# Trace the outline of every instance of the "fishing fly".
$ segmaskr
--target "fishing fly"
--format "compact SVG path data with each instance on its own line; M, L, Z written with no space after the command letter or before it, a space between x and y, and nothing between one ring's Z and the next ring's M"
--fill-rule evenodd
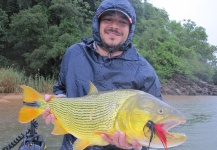
M145 127L148 127L150 131L150 136L148 150L150 147L150 145L153 139L153 137L156 133L154 126L155 124L153 121L149 120L145 126L144 125L143 132L144 132Z
M162 124L155 124L153 121L149 120L146 124L143 129L143 133L144 132L144 128L147 127L149 128L150 132L150 137L148 149L150 148L150 145L154 137L154 135L157 135L161 141L165 149L168 150L167 143L166 134L172 136L172 135L167 132L167 131L162 128Z

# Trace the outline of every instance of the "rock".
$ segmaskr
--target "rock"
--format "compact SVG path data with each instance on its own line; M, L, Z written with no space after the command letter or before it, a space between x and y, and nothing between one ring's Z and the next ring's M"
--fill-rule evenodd
M196 82L191 80L190 78L181 75L177 75L176 73L171 81L166 83L162 85L162 94L165 95L217 95L217 85L210 84L204 81L200 80L196 81Z
M178 95L182 95L182 93L179 89L175 89L175 90Z

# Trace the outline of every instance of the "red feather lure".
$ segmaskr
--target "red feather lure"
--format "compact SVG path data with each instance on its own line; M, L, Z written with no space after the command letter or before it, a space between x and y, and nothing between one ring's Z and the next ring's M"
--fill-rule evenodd
M170 134L162 128L162 124L155 124L154 126L155 132L161 141L165 149L168 150L167 145L167 143L166 134L172 136L171 134Z
M161 127L164 125L160 124L155 124L153 121L149 120L146 125L151 130L151 134L149 144L149 148L150 146L150 144L153 138L153 135L156 134L158 136L162 143L165 149L166 150L168 150L167 143L166 134L172 136L171 134L170 134Z

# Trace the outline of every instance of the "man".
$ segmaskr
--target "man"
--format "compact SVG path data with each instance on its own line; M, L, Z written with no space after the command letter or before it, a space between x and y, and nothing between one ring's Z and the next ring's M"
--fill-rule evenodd
M136 15L134 9L128 0L104 0L97 10L93 20L93 39L85 39L80 43L71 46L64 55L61 65L58 82L54 86L54 93L59 97L78 97L86 95L89 90L89 81L91 81L98 89L100 91L110 90L123 88L124 89L133 89L142 90L162 99L160 90L161 86L158 78L153 68L136 50L131 42L134 32L136 21ZM103 134L102 137L111 145L102 147L96 146L88 147L87 149L101 150L102 149L132 149L130 148L138 149L142 148L136 140L132 144L126 143L125 134L121 132L114 133L113 139L110 139L107 135ZM76 138L68 134L64 136L62 147L62 150L71 149ZM47 108L43 115L47 124L53 121L54 117L53 115L49 113L49 108ZM50 96L45 94L45 100L49 100Z

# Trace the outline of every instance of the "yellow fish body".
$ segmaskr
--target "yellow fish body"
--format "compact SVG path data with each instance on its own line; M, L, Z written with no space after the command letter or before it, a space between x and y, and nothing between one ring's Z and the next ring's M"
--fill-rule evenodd
M83 97L75 98L53 98L47 102L44 101L43 96L33 89L27 86L21 86L24 91L23 98L24 96L24 104L19 113L18 120L22 123L26 123L37 117L48 107L50 107L51 111L55 116L54 127L52 134L59 135L70 133L77 138L73 146L73 150L80 150L92 145L99 145L103 146L108 144L101 136L102 132L112 137L115 132L120 131L125 132L128 141L130 144L133 140L137 140L142 146L148 146L150 138L150 129L145 124L150 120L156 123L164 125L161 127L167 131L174 126L185 123L185 117L178 111L172 107L151 95L142 91L129 89L130 90L124 89L110 91L98 92L95 86L91 82L90 86L90 90L89 94ZM184 134L174 133L168 133L171 135L166 137L168 147L176 146L182 143L186 140L186 136ZM156 136L152 141L150 146L153 148L164 148L160 139Z

